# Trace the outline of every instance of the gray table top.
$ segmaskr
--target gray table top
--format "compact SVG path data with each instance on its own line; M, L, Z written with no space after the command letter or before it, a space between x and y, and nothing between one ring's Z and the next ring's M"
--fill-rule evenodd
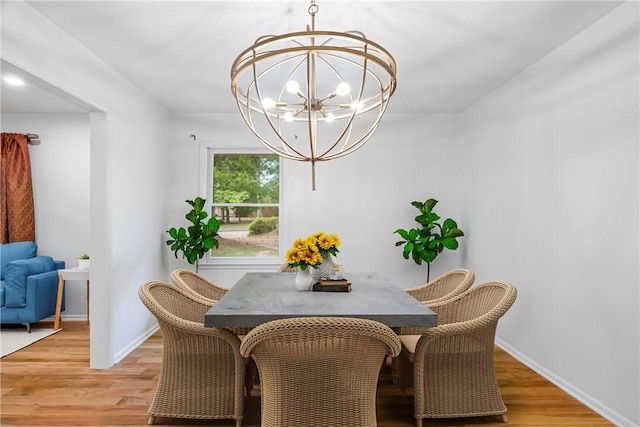
M403 289L376 273L347 273L344 277L352 283L352 292L327 292L297 291L294 282L296 273L247 273L204 315L204 324L208 327L253 327L275 319L314 316L331 316L364 318L378 321L390 327L423 326L431 327L437 325L437 317L435 313L406 293Z

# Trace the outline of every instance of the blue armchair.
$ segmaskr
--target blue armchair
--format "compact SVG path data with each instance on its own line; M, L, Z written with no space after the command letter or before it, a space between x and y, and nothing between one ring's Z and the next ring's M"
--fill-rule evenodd
M58 274L57 270L65 267L64 261L56 261L48 256L36 256L37 246L34 242L14 242L16 243L0 244L0 323L5 324L17 323L26 324L28 332L31 332L31 323L37 322L55 314L58 284ZM64 311L64 294L61 307Z

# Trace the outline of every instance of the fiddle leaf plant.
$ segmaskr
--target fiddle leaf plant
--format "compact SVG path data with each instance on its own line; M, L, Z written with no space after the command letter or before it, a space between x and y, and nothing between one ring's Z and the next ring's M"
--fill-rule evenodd
M207 219L209 215L204 209L206 200L198 197L193 200L185 200L192 208L184 217L193 224L188 227L171 228L167 231L172 239L166 241L177 259L180 251L183 257L191 264L196 266L196 272L198 272L198 260L204 257L207 252L214 248L218 248L219 243L217 239L220 222L214 217Z
M445 219L441 224L437 221L442 218L432 210L438 202L436 199L429 199L424 202L412 201L411 205L418 209L420 213L414 220L421 226L409 229L398 229L393 232L399 234L403 240L396 242L396 247L403 245L403 257L408 260L410 257L416 264L421 265L423 261L427 263L427 282L429 281L430 271L430 265L445 248L451 250L456 250L459 245L457 238L465 235L454 220L450 218Z

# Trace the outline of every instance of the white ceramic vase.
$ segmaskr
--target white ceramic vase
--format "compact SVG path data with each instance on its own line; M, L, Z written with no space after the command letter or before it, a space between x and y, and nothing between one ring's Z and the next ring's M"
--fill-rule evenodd
M314 283L319 281L321 277L322 278L330 278L333 272L334 264L332 259L331 254L327 253L323 258L321 265L311 271L311 275L314 281Z
M308 266L305 270L299 269L296 275L295 280L295 286L298 291L307 291L311 290L313 283L316 283L312 277L311 272L312 268Z

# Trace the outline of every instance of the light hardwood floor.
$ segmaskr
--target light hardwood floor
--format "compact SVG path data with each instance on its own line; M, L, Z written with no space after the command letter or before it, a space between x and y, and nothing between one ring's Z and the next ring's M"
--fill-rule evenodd
M148 417L146 412L154 393L161 360L162 337L160 333L155 334L115 366L107 370L93 370L88 368L89 354L89 326L84 322L67 322L62 323L62 331L0 360L1 401L0 412L0 426L145 426ZM494 417L448 420L425 420L424 426L459 426L480 425L489 427L508 426L581 426L596 427L613 425L502 351L496 348L496 368L501 391L508 409L509 424L504 424ZM380 427L414 426L412 394L404 395L392 384L389 367L385 366L381 374L378 395L378 423ZM246 400L244 427L259 426L260 397L251 397ZM159 418L160 425L197 425L234 426L230 421L175 420Z

